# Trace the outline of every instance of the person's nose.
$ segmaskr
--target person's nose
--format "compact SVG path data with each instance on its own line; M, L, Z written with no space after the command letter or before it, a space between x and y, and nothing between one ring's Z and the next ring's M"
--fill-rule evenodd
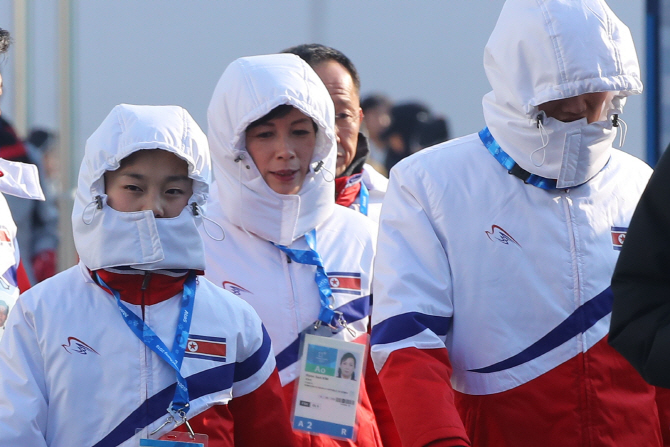
M296 153L294 145L289 136L284 136L278 140L277 145L275 149L276 158L288 160L296 157Z
M336 123L335 126L336 142L339 145L341 142L341 130L340 128Z
M564 104L563 111L569 115L580 118L585 116L588 108L586 100L581 95L576 97L571 98Z
M161 218L165 216L165 202L161 196L161 195L157 193L147 194L142 211L152 211L155 218Z

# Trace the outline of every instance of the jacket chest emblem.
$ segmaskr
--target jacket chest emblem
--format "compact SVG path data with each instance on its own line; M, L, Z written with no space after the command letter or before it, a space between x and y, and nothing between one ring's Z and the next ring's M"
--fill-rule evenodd
M620 251L625 240L627 232L628 227L617 227L611 226L611 233L613 248L615 250Z
M488 238L492 241L497 241L503 244L507 245L514 244L521 248L521 245L505 230L501 227L497 225L492 225L491 230L485 232Z
M87 355L90 353L100 355L97 351L90 346L84 342L75 337L68 337L66 344L62 344L62 346L69 354L78 353L76 354Z
M229 281L225 281L222 283L222 287L226 290L232 293L237 296L241 296L244 294L249 294L253 295L254 294L245 288L235 283Z

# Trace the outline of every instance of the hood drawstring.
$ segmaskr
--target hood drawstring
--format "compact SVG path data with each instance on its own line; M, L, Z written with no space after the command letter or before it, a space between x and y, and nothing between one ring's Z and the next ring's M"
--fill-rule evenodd
M621 118L620 118L618 114L612 114L612 126L618 128L619 128L619 136L620 136L618 149L622 148L624 144L627 131L627 125L625 121Z
M324 162L325 161L321 160L317 162L316 162L311 165L312 169L312 171L316 174L320 171L323 177L326 182L332 182L336 179L335 178L334 174L324 167ZM326 173L328 173L328 176L326 176Z
M222 235L220 238L216 238L210 234L209 230L207 229L207 225L203 221L203 228L206 234L212 239L216 241L221 241L225 240L225 232L222 226L217 222L210 218L206 216L202 207L195 202L191 202L191 210L194 217L200 216L203 219L210 222L216 226L220 229Z
M540 167L544 164L546 157L546 152L545 148L547 147L549 142L549 138L547 133L543 125L543 114L541 113L536 116L536 126L539 130L542 143L542 146L534 150L530 155L530 160L536 167ZM542 159L538 165L533 158L534 154L542 149Z
M93 221L97 210L102 210L103 206L103 201L101 195L96 195L94 200L87 204L82 213L82 220L85 225L90 225ZM95 205L95 208L93 208L93 212L88 220L86 218L86 213L90 210L92 205Z
M242 197L242 181L241 176L242 162L246 157L244 153L239 153L233 161L238 164L238 177L237 181L238 187L238 193L240 198L239 202L240 206L239 212L241 217L240 220L241 228L247 236L252 237L251 233L247 230L244 224L243 210L241 206L243 202ZM250 166L244 162L246 169L250 169Z

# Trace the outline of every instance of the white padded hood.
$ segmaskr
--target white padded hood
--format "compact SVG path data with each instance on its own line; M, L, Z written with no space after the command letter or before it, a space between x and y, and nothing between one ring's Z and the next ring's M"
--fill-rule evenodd
M604 111L607 117L621 113L627 96L641 93L642 87L638 62L632 38L628 28L617 18L603 0L507 0L495 28L485 48L484 63L486 73L493 90L484 96L483 103L486 122L493 136L503 149L526 171L549 178L557 178L554 167L561 164L561 154L547 153L547 163L538 167L530 160L530 153L543 145L537 125L538 104L594 92L613 92L613 98ZM608 160L612 144L609 140L609 149L591 157L587 154L580 155L588 170L587 179L599 172ZM608 122L604 139L614 140L615 132ZM553 138L565 138L560 134Z
M204 269L204 248L196 226L201 223L201 215L194 216L192 210L193 202L203 209L208 196L211 172L208 144L205 135L186 110L178 106L139 106L122 104L115 107L87 141L84 156L80 170L72 218L75 245L82 262L90 269L121 266L131 266L139 269L150 270L169 268ZM173 153L188 163L188 175L193 181L193 194L189 200L189 204L178 217L155 219L151 210L129 213L116 211L108 206L104 188L104 172L119 169L121 160L138 150L160 149Z
M336 139L334 131L334 106L327 90L312 68L297 56L290 53L239 58L226 68L215 89L208 110L208 138L211 146L215 178L217 205L230 222L266 240L287 246L331 216L334 205L334 177L336 158ZM250 124L282 104L290 104L311 118L318 127L312 165L298 194L284 195L274 192L266 183L246 150L245 131ZM313 171L318 162L323 162L317 173Z

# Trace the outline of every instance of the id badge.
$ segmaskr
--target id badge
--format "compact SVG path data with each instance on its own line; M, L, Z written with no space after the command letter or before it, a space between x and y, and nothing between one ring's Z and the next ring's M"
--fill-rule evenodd
M300 373L294 399L292 423L293 429L343 439L355 440L356 434L355 427L357 406L359 402L360 388L365 366L367 344L362 344L309 334L305 334L303 339L300 360Z
M193 438L187 432L171 431L157 439L141 438L139 445L141 447L208 447L208 436L203 434L195 434Z

